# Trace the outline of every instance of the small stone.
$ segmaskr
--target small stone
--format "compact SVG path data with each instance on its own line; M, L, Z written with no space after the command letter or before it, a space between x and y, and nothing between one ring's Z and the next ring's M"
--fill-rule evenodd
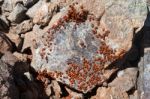
M16 5L17 3L21 3L26 7L28 8L35 4L38 0L14 0L14 4Z
M33 81L33 77L29 72L25 72L24 74L28 79L29 81Z
M10 51L6 51L8 52L5 52L1 59L3 61L8 64L12 66L14 66L14 64L18 61L17 57L15 57Z
M39 9L43 3L43 0L39 0L35 5L28 9L27 13L26 11L26 16L27 14L30 18L34 19L33 18L37 11L37 9Z
M14 52L13 55L17 57L15 58L18 58L18 60L26 62L28 57L28 55L27 54L17 53L19 52Z
M50 96L52 93L52 89L51 91L52 87L51 85L48 85L45 90L47 96Z
M58 99L60 98L62 91L61 93L61 89L57 81L53 80L52 83L52 87L56 97Z
M129 68L125 69L124 71L121 71L125 73L121 75L123 76L120 76L113 80L109 85L109 86L114 87L120 89L125 92L128 91L134 87L135 87L137 79L137 75L138 69L136 68Z
M57 5L52 3L43 3L41 7L37 10L33 18L33 23L36 24L44 25L48 24L51 18L56 11L57 9Z
M1 45L0 49L0 53L5 53L7 51L12 51L13 46L11 41L9 39L5 34L0 32L0 45Z
M40 0L23 0L23 2L24 6L28 8L32 6L37 2Z
M129 99L128 95L125 91L124 93L123 91L118 89L114 87L110 87L106 88L105 87L101 87L99 88L98 89L96 95L91 97L91 99Z
M15 45L14 48L17 47L18 48L22 42L20 41L22 41L19 35L16 34L12 31L10 31L10 32L6 34L9 38L14 44Z
M67 97L65 97L65 99L69 99L69 96L71 99L84 99L84 97L82 93L78 93L73 91L72 90L66 87L66 89L69 94ZM68 97L68 98L67 98Z
M16 76L20 76L24 74L24 73L29 71L29 64L26 62L17 61L14 66L14 73Z
M26 17L25 12L27 11L27 7L26 9L22 4L18 3L10 14L8 18L11 22L17 23L21 23Z
M34 33L34 31L30 32L29 32L24 35L24 41L23 45L22 50L23 51L28 48L32 48L32 44L34 43L34 38L36 37ZM36 44L35 45L36 47Z
M2 7L2 12L11 12L13 9L13 1L11 0L4 0Z
M139 69L139 73L138 84L137 83L138 87L139 95L141 98L142 99L150 99L150 82L149 84L150 80L150 47L148 47L144 49L144 55L145 56L141 57L141 59L139 63L139 67L138 65ZM149 43L146 41L150 39L148 38L144 38L144 42L146 43L143 43L144 45ZM148 35L145 37L150 37Z
M18 25L17 25L15 29L17 34L20 34L28 32L28 31L32 30L33 24L31 20L26 20L24 21Z

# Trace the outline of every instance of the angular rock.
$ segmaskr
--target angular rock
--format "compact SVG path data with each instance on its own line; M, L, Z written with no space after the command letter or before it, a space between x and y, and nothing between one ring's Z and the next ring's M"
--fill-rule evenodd
M51 85L48 85L45 90L45 91L46 94L49 98L52 93L52 89L51 91L52 87Z
M14 83L12 72L12 68L11 68L2 61L0 59L0 99L19 99L19 93L17 87L15 85L15 81Z
M128 68L119 72L119 77L115 78L109 85L109 86L114 87L120 89L124 92L126 92L135 87L137 79L137 77L138 69L136 68Z
M28 31L32 30L33 24L31 20L26 20L24 21L18 25L17 25L15 29L17 34L20 34L28 32Z
M148 48L146 48L144 52L144 56L145 57L141 58L140 66L139 64L140 72L140 74L138 84L138 90L140 94L139 93L139 97L141 97L141 99L149 99L150 97L150 84L149 83L150 79L149 74L150 76L150 49Z
M131 22L139 22L138 27L142 28L143 24L143 20L145 20L147 12L143 10L147 8L144 2L142 4L143 6L134 5L133 7L138 10L136 11L132 8L130 9L134 11L130 11L127 6L131 6L134 3L140 3L140 1L123 1L123 3L118 0L118 1L113 0L110 5L107 1L101 1L105 8L107 10L97 15L102 16L102 17L99 23L96 16L93 11L99 11L98 6L92 9L85 8L79 4L70 5L59 12L63 15L59 18L52 18L52 24L50 21L50 29L46 31L37 31L37 30L33 32L36 36L34 40L34 46L32 50L33 56L32 63L32 67L37 71L42 74L46 74L51 77L56 79L56 80L68 85L76 90L81 91L85 93L91 90L97 85L101 84L108 79L113 72L109 71L112 73L105 72L106 68L113 62L123 57L124 54L130 49L132 42L133 34L133 30L137 24ZM142 18L140 19L137 17L133 17L133 15L138 15ZM94 3L94 0L93 0L94 6L98 3ZM113 11L112 9L118 9ZM129 14L123 14L127 12ZM56 20L58 21L53 21L53 19ZM142 10L144 12L139 12Z
M4 0L2 7L2 12L11 12L12 11L14 6L13 5L13 1L11 0Z
M27 54L17 53L19 52L14 52L13 55L17 57L15 58L19 58L17 59L24 62L27 62L27 60L29 56Z
M71 98L72 99L84 99L84 97L82 93L78 93L73 91L68 88L66 88L66 89L69 94L66 98L65 96L65 99Z
M5 53L7 51L12 51L13 46L10 40L5 34L0 32L0 45L1 45L0 49L0 53Z
M17 61L18 61L17 57L15 57L12 53L8 51L9 52L5 52L1 59L3 61L8 64L12 66L14 66Z
M46 2L41 5L43 6L40 6L39 10L36 10L36 14L35 12L33 19L33 23L43 25L45 25L49 23L50 19L57 10L57 5L52 3L46 3Z
M27 11L27 7L26 9L22 4L18 3L10 14L8 18L11 22L17 23L21 23L26 17L25 12Z
M98 88L97 93L96 95L91 98L92 99L129 99L128 94L127 93L122 91L123 90L120 90L114 87L110 87L106 88L104 87L100 87L102 88Z
M58 99L61 97L61 92L62 94L61 89L57 81L53 80L52 83L52 87L56 97Z
M135 31L136 33L143 27L145 19L146 19L147 13L147 8L146 1L134 0L135 1L127 0L115 0L107 1L109 0L104 0L105 4L105 8L106 8L105 12L101 19L101 23L103 23L105 27L111 31L112 33L108 36L109 40L107 41L114 41L108 43L113 44L114 47L118 47L124 49L130 49L132 44L133 34L133 29L136 28L137 28L137 31ZM121 43L124 42L123 44Z
M25 6L28 8L32 6L37 2L40 0L23 0L24 7Z
M26 11L26 15L27 15L31 18L33 19L34 16L37 11L37 9L39 9L44 2L42 1L44 0L39 0L35 5L28 9L27 13Z
M136 90L133 95L131 95L130 94L129 99L139 99L138 91Z
M9 38L15 45L15 46L13 44L14 49L15 47L16 45L17 49L19 47L21 43L21 39L20 36L11 31L8 31L10 32L6 34Z
M23 51L28 48L36 47L38 45L35 44L35 40L36 36L34 32L34 31L30 32L29 32L24 35L24 41L23 45L22 50ZM34 26L33 30L37 31L41 29L38 28L37 30L37 28L35 29L36 26ZM33 45L33 46L32 47L32 45Z

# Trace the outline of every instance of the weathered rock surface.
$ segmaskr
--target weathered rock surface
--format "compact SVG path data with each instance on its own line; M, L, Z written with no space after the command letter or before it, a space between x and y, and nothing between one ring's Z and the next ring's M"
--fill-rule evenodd
M139 89L138 87L139 93L139 97L141 97L141 99L149 99L150 97L150 93L149 95L150 91L150 83L149 85L150 77L149 78L150 72L149 70L150 66L150 49L148 48L146 48L144 52L144 56L145 57L141 58L140 66L139 64L140 68L139 66L140 70L140 73L138 85Z
M106 88L102 87L100 88L98 88L96 96L94 96L90 99L129 99L128 94L125 92L124 92L121 90L114 87L110 87Z
M84 99L84 97L82 93L78 93L73 91L68 88L66 88L66 89L69 94L68 96L63 99L65 99L69 98L78 99Z
M38 0L13 0L14 2L14 4L21 3L26 7L28 8L35 4Z
M39 0L35 5L28 9L27 13L26 11L26 15L27 15L31 18L33 19L34 16L37 11L37 9L39 9L44 2L43 0Z
M3 33L0 33L0 45L1 45L0 49L0 53L5 53L7 51L11 51L13 47L11 42L7 36Z
M6 36L10 38L9 39L16 45L14 46L13 47L17 46L15 47L18 47L21 42L21 40L20 36L11 31L12 32L10 32L5 35L8 35Z
M34 12L33 23L43 25L49 24L47 23L51 20L50 19L57 10L57 5L53 3L49 3L45 2L41 4L43 5L39 7L41 8L38 8L38 11L37 9L35 14Z
M142 28L144 24L145 23L143 23L146 18L147 12L146 2L138 0L133 1L127 0L129 1L123 0L117 0L119 1L112 0L111 2L106 0L104 0L106 9L104 14L101 20L107 28L108 29L112 32L108 37L111 44L113 44L114 47L117 46L122 49L130 49L131 47L132 41L131 43L133 36L134 28L138 28L136 32ZM127 41L129 42L126 42Z
M29 55L16 52L13 53L13 54L17 59L21 61L26 62L29 57Z
M149 47L150 40L145 38L149 38L149 31L144 32L144 41L149 42L144 45L141 39L137 45L132 41L134 35L136 40L137 32L145 25L147 30L150 25L149 18L147 18L144 24L144 21L149 10L150 6L149 0L0 0L0 31L5 32L0 34L0 57L6 66L6 68L2 69L4 66L0 66L0 91L0 99L11 99L16 93L10 96L12 89L13 91L16 84L19 91L19 99L71 99L69 98L85 99L90 98L97 90L97 94L91 98L98 99L137 99L139 94L139 96L147 99L149 96L149 66L145 64L149 64L148 53L144 53L144 58L141 58L142 62L140 66L140 78L138 85L139 89L137 92L136 81L138 69L134 68L127 68L119 71L116 78L116 74L119 69L117 68L124 66L124 62L127 62L128 66L134 66L139 58L142 45L144 47ZM96 85L100 85L103 86L96 89ZM123 56L127 51L129 56ZM12 68L13 66L13 77L11 73ZM13 81L14 76L15 86ZM10 65L12 66L7 66L6 64Z
M74 4L74 6L70 6L61 11L62 15L50 28L47 32L43 32L39 31L35 32L36 37L35 41L37 46L32 50L33 54L32 65L35 70L39 72L46 72L49 76L54 78L59 81L85 93L92 89L98 84L102 84L107 78L104 71L106 67L119 58L121 58L124 54L126 52L130 49L132 43L133 33L133 29L137 26L141 28L144 23L141 21L145 20L147 12L146 11L146 3L138 1L131 2L129 1L119 2L121 1L113 1L110 3L102 1L101 2L104 6L105 11L98 7L97 2L99 1L93 0L93 5L97 5L96 7L92 9L85 7L79 4ZM141 3L141 5L136 5L130 8L130 11L128 8L134 3ZM99 24L97 21L97 16L102 16ZM102 11L98 15L94 15L97 11ZM85 1L80 3L84 5ZM93 15L89 16L89 14L93 14ZM113 11L112 9L117 9ZM144 12L139 12L142 10ZM128 14L123 14L126 12ZM132 13L130 17L130 13ZM134 82L132 85L136 83ZM125 89L128 90L130 89Z
M31 30L32 30L33 26L33 22L30 20L26 20L21 23L22 24L17 25L15 29L17 34L20 34L25 33Z
M35 42L35 38L36 38L34 31L40 31L42 30L38 28L40 27L36 25L33 27L33 31L31 32L27 32L24 36L24 43L22 48L22 52L23 51L28 48L36 47L37 46Z
M19 93L17 87L15 85L13 78L12 71L12 67L10 67L4 63L4 62L0 60L0 99L19 99Z
M23 0L24 6L28 7L28 8L32 6L38 1L40 0Z
M10 14L8 18L11 22L18 23L22 22L25 18L26 18L25 13L27 10L22 4L18 3Z
M137 90L136 90L133 95L131 95L130 94L129 99L139 99L139 95L137 94L139 94Z
M13 9L13 1L11 0L4 0L2 7L2 11L5 12L6 11L7 12L11 12Z
M110 85L108 86L115 87L122 90L122 91L126 92L135 87L137 79L137 75L138 69L136 68L128 68L124 70L119 72L119 77L118 77L113 81L109 84Z
M6 51L8 52L5 52L1 59L2 61L12 66L14 66L17 61L18 61L17 57L15 57L10 51Z

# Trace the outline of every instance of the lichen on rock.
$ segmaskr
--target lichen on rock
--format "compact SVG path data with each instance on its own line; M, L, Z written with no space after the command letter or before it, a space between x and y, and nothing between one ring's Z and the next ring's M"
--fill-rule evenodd
M34 54L32 62L32 66L38 71L42 74L47 75L57 80L74 88L79 91L81 91L85 93L95 87L95 85L101 84L107 79L103 74L102 70L103 71L106 65L108 66L112 62L119 58L123 53L123 51L116 55L116 50L110 47L105 43L105 39L109 34L110 32L108 31L102 35L98 33L95 26L94 28L92 22L88 16L88 11L87 11L81 6L77 12L77 6L70 6L69 9L65 15L57 21L57 23L52 26L49 30L38 38L33 41L36 41L37 46L34 51Z

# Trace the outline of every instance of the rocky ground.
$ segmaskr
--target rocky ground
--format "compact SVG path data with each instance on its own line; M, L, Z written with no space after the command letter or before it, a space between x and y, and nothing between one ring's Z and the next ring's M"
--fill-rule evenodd
M142 71L141 67L138 67L139 62L142 63L142 59L145 47L149 47L149 43L148 35L150 30L149 19L147 15L149 5L143 0L70 0L0 0L0 99L140 99L141 93L138 89L142 81L139 76ZM147 32L147 36L143 35ZM148 97L143 99L149 99Z

